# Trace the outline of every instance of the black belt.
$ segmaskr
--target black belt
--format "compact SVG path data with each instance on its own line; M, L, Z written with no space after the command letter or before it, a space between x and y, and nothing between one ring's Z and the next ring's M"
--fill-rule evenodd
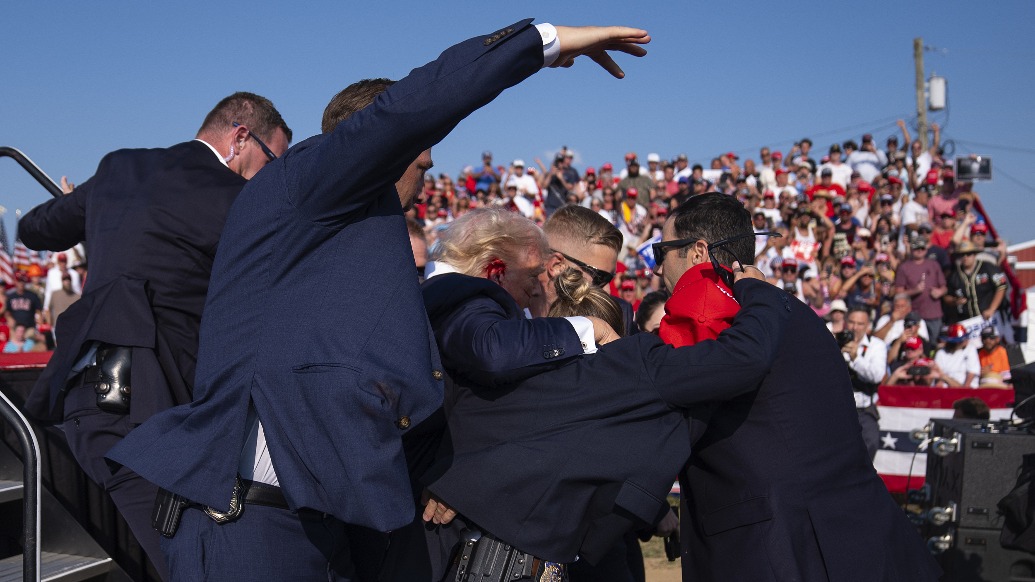
M240 480L242 486L243 500L245 504L259 505L286 510L291 510L281 488L276 486L244 479ZM316 520L322 519L329 514L306 508L300 508L297 513L301 519Z
M152 514L152 526L165 537L173 537L178 529L183 511L190 507L198 508L215 521L221 524L233 521L240 517L244 509L244 505L259 505L291 511L280 487L243 479L237 477L228 510L224 512L196 503L163 489L159 489ZM306 508L301 508L296 513L300 519L308 521L323 521L329 514Z

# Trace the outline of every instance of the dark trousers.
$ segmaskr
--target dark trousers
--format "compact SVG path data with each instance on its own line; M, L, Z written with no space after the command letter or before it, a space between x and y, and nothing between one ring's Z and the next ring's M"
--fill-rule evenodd
M239 518L229 523L217 524L200 509L192 507L185 510L178 530L172 538L162 538L161 543L175 581L217 580L223 582L268 580L285 581L374 582L384 557L384 545L377 534L366 528L346 524L335 518L307 513L297 514L284 509L248 504Z
M63 429L72 453L88 477L105 489L163 580L169 580L169 570L160 547L159 534L151 526L151 516L158 488L124 466L113 472L104 458L105 454L134 428L127 415L112 414L99 410L96 405L96 396L92 390L81 386L70 389L65 400Z

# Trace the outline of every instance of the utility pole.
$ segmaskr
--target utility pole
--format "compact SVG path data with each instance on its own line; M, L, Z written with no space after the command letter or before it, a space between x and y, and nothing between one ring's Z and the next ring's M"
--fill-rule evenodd
M921 143L922 151L928 151L928 137L927 110L925 94L925 84L923 58L923 43L922 38L918 37L913 40L914 57L916 72L916 96L918 123L918 130L919 138ZM909 144L904 144L907 149Z

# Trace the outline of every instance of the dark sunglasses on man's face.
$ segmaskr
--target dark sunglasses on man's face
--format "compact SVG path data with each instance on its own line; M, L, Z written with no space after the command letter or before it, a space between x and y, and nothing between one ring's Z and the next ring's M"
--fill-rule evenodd
M554 249L550 250L559 254L565 259L578 267L585 273L590 276L592 285L598 287L602 287L608 284L613 280L615 273L604 271L591 266L586 263Z
M275 153L251 130L249 128L245 127L248 132L249 137L253 138L262 151L267 157L270 162L274 161L277 157ZM241 124L232 121L232 127L241 127Z

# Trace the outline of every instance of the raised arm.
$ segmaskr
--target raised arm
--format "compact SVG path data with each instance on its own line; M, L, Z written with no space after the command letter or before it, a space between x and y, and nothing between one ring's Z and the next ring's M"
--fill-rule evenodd
M91 179L82 184L60 197L52 199L32 209L21 218L18 225L18 236L27 247L34 250L44 250L59 251L67 249L85 240L86 199L95 182ZM103 170L108 161L108 156L99 165L98 172Z
M465 117L491 101L504 90L520 82L544 66L544 50L553 40L544 36L528 19L488 35L475 37L447 49L434 61L414 70L377 97L372 104L343 121L323 141L285 156L287 186L296 198L291 202L314 221L331 226L368 206L379 196L385 195L418 155L440 141ZM645 31L621 27L557 28L558 57L550 66L570 66L579 55L587 55L617 77L625 75L607 53L616 50L639 56L646 53L639 45L651 40Z

